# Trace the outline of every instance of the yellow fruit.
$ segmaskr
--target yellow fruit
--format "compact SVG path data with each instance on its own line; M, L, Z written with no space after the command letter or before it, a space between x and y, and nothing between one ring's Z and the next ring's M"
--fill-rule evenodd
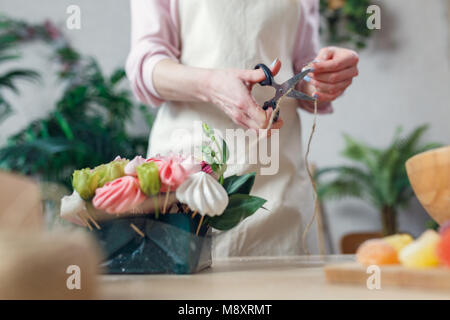
M414 241L414 240L411 235L407 234L398 234L394 235L383 238L383 240L392 245L397 252L398 253L405 247Z
M439 260L437 254L437 246L439 242L440 238L439 234L432 230L427 230L415 241L411 243L402 249L399 254L399 259L402 264L407 267L414 268L423 268L434 267L439 264Z

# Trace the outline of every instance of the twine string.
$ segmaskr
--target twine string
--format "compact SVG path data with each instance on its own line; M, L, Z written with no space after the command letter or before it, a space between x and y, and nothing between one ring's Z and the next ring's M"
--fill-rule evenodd
M309 157L311 144L316 128L317 122L317 118L318 104L317 99L314 102L313 122L307 145L307 150L305 154L305 164L308 175L313 188L313 192L314 210L313 214L308 223L302 235L302 246L304 251L308 256L310 253L306 244L306 240L308 233L318 214L318 210L319 208L318 204L317 191L317 187L312 174L309 161ZM283 99L279 99L274 110L271 115L269 122L266 128L267 132L271 129L274 119L280 108L280 101ZM291 87L285 96L293 89ZM262 138L260 137L258 141Z
M308 256L310 253L306 245L306 238L309 231L314 221L318 214L318 210L317 187L312 174L309 162L309 157L311 142L316 129L317 115L317 99L314 102L314 109L313 122L311 132L309 137L307 146L307 150L305 154L305 164L308 175L313 188L314 212L305 229L302 236L302 243L303 249Z

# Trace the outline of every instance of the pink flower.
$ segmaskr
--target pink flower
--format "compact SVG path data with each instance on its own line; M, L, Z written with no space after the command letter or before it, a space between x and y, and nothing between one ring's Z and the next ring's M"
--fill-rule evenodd
M157 155L153 157L147 159L146 162L154 162L158 165L160 178L161 182L161 192L174 191L178 188L179 185L183 183L186 178L191 175L202 170L201 163L197 161L190 155L178 154L171 153L166 156Z
M54 40L60 37L61 36L61 32L57 29L51 21L47 20L44 23L44 28L51 40Z
M201 163L201 171L202 171L208 174L212 175L214 173L211 167L207 162L203 161Z
M189 155L189 156L180 155L179 157L180 157L181 164L188 173L188 175L191 175L197 172L198 172L202 171L202 167L200 162L196 161L193 156Z
M165 157L158 155L145 161L149 162L154 161L158 166L159 170L159 174L161 182L161 192L175 191L179 185L183 183L187 177L191 174L195 167L188 166L189 162L186 162L186 158L181 155L171 154Z
M137 167L147 161L146 160L146 159L141 156L136 156L135 158L128 163L126 165L124 168L124 172L126 175L137 176L136 170L136 166Z
M124 176L107 183L103 187L96 189L94 197L92 201L94 207L100 210L103 210L111 214L120 214L130 212L142 203L146 198L145 194L141 191L138 179L132 176Z
M178 186L184 182L188 175L187 171L184 168L181 164L173 159L169 158L168 160L157 163L159 168L159 172L161 183L161 192L175 191L178 187Z

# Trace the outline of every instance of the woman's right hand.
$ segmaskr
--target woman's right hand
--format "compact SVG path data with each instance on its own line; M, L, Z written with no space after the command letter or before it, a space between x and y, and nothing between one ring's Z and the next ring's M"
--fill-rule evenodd
M266 129L273 110L270 108L265 111L258 104L253 97L251 93L253 85L262 81L266 78L262 69L251 70L229 69L220 70L214 69L209 71L206 77L206 83L204 94L206 100L215 105L225 112L235 123L247 129ZM273 75L277 74L281 67L281 63L277 58L270 67ZM284 124L280 117L278 121L273 123L271 129L279 129Z

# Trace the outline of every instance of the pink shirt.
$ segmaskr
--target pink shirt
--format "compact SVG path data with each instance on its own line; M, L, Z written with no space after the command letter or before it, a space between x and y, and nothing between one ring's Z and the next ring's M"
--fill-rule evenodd
M153 70L156 64L163 59L173 59L178 61L182 50L179 29L178 0L131 0L132 29L131 50L127 59L126 68L127 75L131 82L133 92L140 101L156 108L164 102L154 88L152 77ZM319 5L318 0L298 0L302 8L300 22L298 26L297 37L293 53L293 65L294 73L298 73L308 63L316 57L319 47ZM332 112L331 104L320 104L319 113L328 113ZM305 108L302 103L301 107L311 113L313 109Z

